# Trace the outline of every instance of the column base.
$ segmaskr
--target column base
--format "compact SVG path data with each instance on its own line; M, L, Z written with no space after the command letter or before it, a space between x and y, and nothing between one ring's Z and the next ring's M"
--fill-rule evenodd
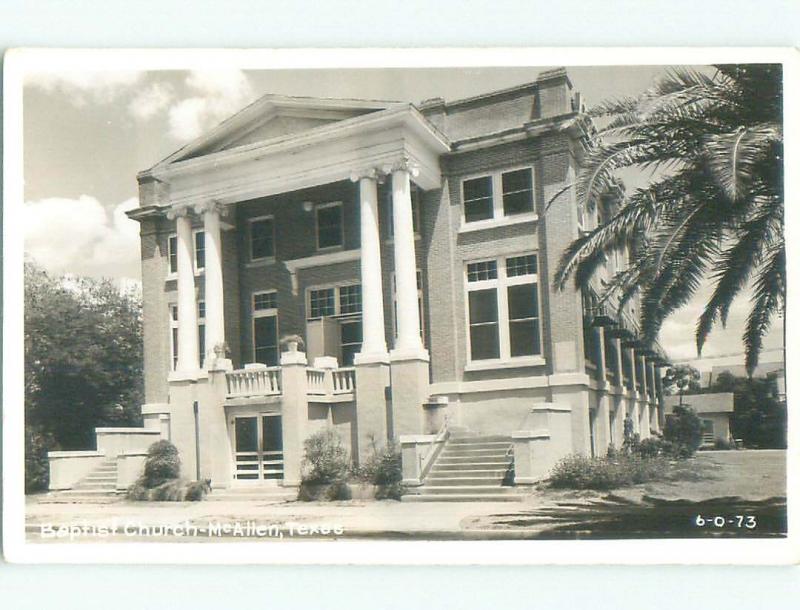
M404 435L420 434L423 430L423 404L428 398L430 389L429 372L429 357L427 351L415 351L395 350L390 353L391 371L392 419L395 438Z
M430 362L430 357L428 351L423 348L399 348L389 351L389 358L392 363L406 361L413 361Z
M390 359L388 352L374 352L368 353L360 352L355 354L354 359L354 365L382 364L389 365Z

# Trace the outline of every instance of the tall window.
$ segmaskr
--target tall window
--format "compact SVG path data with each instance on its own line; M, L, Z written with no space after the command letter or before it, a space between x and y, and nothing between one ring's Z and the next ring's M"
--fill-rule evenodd
M195 271L203 270L205 266L205 236L204 231L200 230L193 231L194 267ZM178 242L177 235L169 235L167 242L168 250L169 274L176 274L178 270L177 251Z
M252 219L249 222L250 254L250 260L254 261L272 258L275 256L274 223L273 217L261 217Z
M198 340L199 362L200 369L204 366L206 348L205 335L205 301L198 301Z
M279 364L278 320L277 295L275 291L253 293L252 301L253 321L253 339L254 361L270 366L275 366Z
M178 314L178 308L176 304L169 304L169 311L171 357L171 369L175 370L177 366L178 356L178 329L179 325ZM198 301L198 336L199 368L203 367L205 355L205 301Z
M316 210L317 248L321 250L329 248L341 247L343 244L343 221L342 206L341 202L335 202L318 205Z
M346 285L309 289L307 305L308 319L313 320L328 317L338 319L339 331L339 362L346 367L353 364L354 355L361 351L363 329L361 316L362 308L362 292L360 283Z
M204 231L196 231L194 234L195 266L195 270L200 270L205 268L205 236Z
M177 235L172 235L168 237L168 250L169 270L170 274L177 274Z
M423 298L422 275L420 270L416 270L416 279L418 308L418 312L420 324L420 337L425 345L425 326ZM396 274L392 273L391 278L393 314L392 320L393 326L393 335L396 340L398 334L397 299Z
M421 192L417 185L412 183L410 193L412 212L412 219L413 231L415 235L420 235L420 230L419 222L421 199ZM386 189L385 193L386 199L387 236L391 239L394 235L393 201L391 189Z
M528 167L504 172L499 172L488 175L465 179L462 184L462 193L464 220L465 223L496 219L534 212L534 185L532 168Z
M470 360L474 361L493 360L503 360L542 355L538 285L537 257L534 253L495 260L478 261L467 264L466 270Z

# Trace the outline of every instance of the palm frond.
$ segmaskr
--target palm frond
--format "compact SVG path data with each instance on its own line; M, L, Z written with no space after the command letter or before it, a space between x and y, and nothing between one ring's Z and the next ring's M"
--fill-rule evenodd
M763 339L770 327L773 317L782 311L785 296L785 252L783 248L777 248L770 256L755 283L753 296L751 301L752 307L747 321L743 340L745 347L745 363L748 375L752 375L758 363L758 357L763 345Z

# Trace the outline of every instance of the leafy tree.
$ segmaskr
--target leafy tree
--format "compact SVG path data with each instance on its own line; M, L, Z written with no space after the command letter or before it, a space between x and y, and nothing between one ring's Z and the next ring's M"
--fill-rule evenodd
M698 370L689 365L682 364L668 368L662 380L664 392L671 395L679 394L679 405L683 406L683 397L685 393L697 393L701 391L699 381L701 376Z
M640 326L644 342L653 343L665 318L687 303L703 282L710 280L714 290L696 326L695 339L699 354L710 331L718 323L725 324L735 296L752 284L751 308L743 336L748 372L752 372L757 364L764 337L775 317L783 314L785 302L785 278L782 98L782 70L780 65L717 65L712 72L681 68L671 69L641 96L600 103L588 115L606 122L595 138L576 183L578 205L606 213L598 227L575 240L564 253L555 276L555 286L563 288L571 275L581 287L587 285L605 256L627 245L632 248L631 266L615 275L602 291L601 299L618 298L619 308L636 295L642 300ZM628 168L652 171L650 183L627 194L619 207L607 206L608 194L619 191L619 171Z
M712 392L732 392L734 396L734 411L731 423L733 438L741 439L747 447L772 448L786 448L787 413L785 403L778 399L775 378L758 378L738 377L726 371L717 376L716 380L707 391Z
M702 442L702 423L694 410L686 406L676 405L673 410L673 413L666 417L663 433L664 439L679 447L685 448L688 456L695 452Z
M95 427L136 425L140 423L139 407L143 398L143 356L141 306L140 297L135 292L121 292L111 281L86 278L53 277L33 262L26 262L24 270L25 411L27 459L40 462L46 458L46 451L56 448L67 450L92 448ZM32 463L29 475L41 478ZM42 487L40 479L33 487Z

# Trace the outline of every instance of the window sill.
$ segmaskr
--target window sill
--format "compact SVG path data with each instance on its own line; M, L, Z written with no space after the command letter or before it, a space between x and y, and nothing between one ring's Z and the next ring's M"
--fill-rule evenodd
M256 259L245 263L245 268L251 268L262 267L272 265L277 262L275 257L267 257L269 258Z
M462 224L458 230L458 234L483 230L487 230L491 229L520 224L533 223L538 221L538 216L535 212L516 215L499 218L476 221L467 223L462 220Z
M492 360L468 362L464 368L464 372L503 369L522 368L536 366L542 366L546 364L546 359L541 356L535 356L531 357L517 358L503 360Z

